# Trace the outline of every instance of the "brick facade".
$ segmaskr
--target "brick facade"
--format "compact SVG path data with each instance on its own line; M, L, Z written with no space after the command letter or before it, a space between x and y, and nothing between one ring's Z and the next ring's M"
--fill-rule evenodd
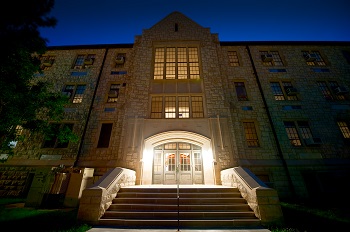
M153 152L154 147L167 142L184 142L202 146L202 154L209 157L204 165L203 184L220 184L220 171L226 169L239 166L249 169L269 185L277 190L281 198L293 196L293 191L300 198L312 197L315 191L327 191L327 185L336 175L341 179L349 176L350 147L337 125L337 119L350 123L349 93L345 93L343 100L326 100L317 85L318 81L335 81L346 89L350 88L349 74L350 65L343 51L350 52L350 43L332 42L220 42L217 34L212 34L209 28L204 28L180 13L174 12L149 29L143 31L141 35L135 36L135 44L95 45L49 47L48 55L55 56L55 63L40 76L53 82L55 90L61 91L66 84L85 84L86 88L82 102L78 104L71 104L66 107L64 122L74 122L74 130L81 138L78 144L69 143L68 148L42 148L43 138L36 136L16 145L15 155L0 165L2 185L0 191L2 196L23 194L20 188L17 193L8 191L13 185L6 180L8 170L27 170L42 167L54 167L60 165L93 168L96 179L112 168L121 167L136 170L136 184L152 183L152 162L147 161L147 152ZM155 47L198 47L200 79L172 80L153 80ZM204 118L171 119L167 118L155 119L151 118L151 96L186 96L195 94L203 97ZM302 146L292 146L284 125L285 121L307 121L314 137L321 137L322 143L316 146L308 146L302 141ZM281 83L290 81L297 90L297 100L276 100L271 87L271 82ZM94 63L89 67L81 69L72 69L76 58L80 54L95 54ZM108 147L97 147L101 129L103 123L112 123L112 129ZM325 65L307 65L302 53L304 51L318 51L325 62ZM248 146L244 128L245 122L255 126L259 146ZM264 51L278 53L281 63L268 65L262 61L261 55ZM111 84L118 85L119 90L117 102L107 102ZM244 83L248 100L238 99L235 83ZM232 51L236 52L239 64L235 67L230 65L228 53ZM118 54L125 54L125 63L118 65L115 59ZM190 138L196 138L202 142L195 141ZM332 186L333 191L340 187Z

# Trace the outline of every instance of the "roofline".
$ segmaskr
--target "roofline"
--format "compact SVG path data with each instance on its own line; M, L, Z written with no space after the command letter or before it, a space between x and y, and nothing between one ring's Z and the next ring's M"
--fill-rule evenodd
M236 46L238 45L243 46L251 45L249 46L256 45L341 45L350 46L350 41L221 41L219 46ZM102 44L80 45L73 45L51 46L46 47L51 50L80 49L90 49L113 48L133 48L134 44L132 43L129 43L125 44Z
M127 44L100 44L82 45L71 45L53 46L48 46L47 48L51 50L62 50L71 49L69 50L76 49L94 49L113 48L133 48L133 45L135 44L129 43Z
M221 41L220 44L221 46L225 46L244 45L345 45L349 46L350 45L350 41Z

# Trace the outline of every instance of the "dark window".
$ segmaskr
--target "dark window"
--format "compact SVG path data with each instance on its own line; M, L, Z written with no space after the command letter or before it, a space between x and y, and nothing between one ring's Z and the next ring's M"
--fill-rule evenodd
M110 139L112 130L112 123L104 123L103 125L102 123L100 134L98 143L97 147L100 148L108 148L109 146Z
M73 125L75 125L71 123L61 124L56 123L50 125L50 134L45 140L43 146L43 148L66 148L68 147L69 141L65 140L63 141L59 140L57 136L60 130L64 132L66 130L72 131L73 129Z
M247 101L248 99L246 90L244 82L235 82L235 85L237 97L239 101Z

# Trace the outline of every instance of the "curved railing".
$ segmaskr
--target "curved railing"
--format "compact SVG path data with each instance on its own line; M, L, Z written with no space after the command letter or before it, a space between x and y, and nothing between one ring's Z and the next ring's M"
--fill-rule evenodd
M98 220L102 217L105 212L112 203L112 201L116 196L118 192L121 187L126 186L135 185L136 175L135 171L128 169L118 167L110 170L104 175L92 186L83 190L79 205L78 214L78 220L86 222L92 224L98 224Z
M277 191L273 189L268 187L262 182L251 172L247 169L240 167L234 167L221 171L221 179L222 185L234 187L238 188L242 196L247 202L250 207L254 212L256 216L260 219L263 224L279 224L283 222L283 215L278 196Z

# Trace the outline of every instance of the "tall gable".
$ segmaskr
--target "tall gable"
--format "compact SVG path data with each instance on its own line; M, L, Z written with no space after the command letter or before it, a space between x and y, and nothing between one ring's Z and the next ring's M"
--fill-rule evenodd
M183 14L175 11L170 14L149 29L143 31L143 36L150 36L154 38L155 34L158 40L182 40L191 39L200 40L204 37L210 36L210 28L205 28L201 26Z

